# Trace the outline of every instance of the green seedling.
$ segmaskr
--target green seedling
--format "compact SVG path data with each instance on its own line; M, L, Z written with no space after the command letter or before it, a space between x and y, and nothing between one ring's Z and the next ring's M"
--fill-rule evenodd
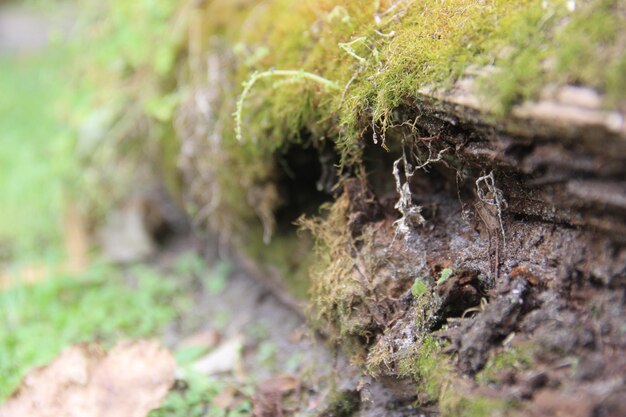
M449 268L446 268L441 271L440 278L438 279L436 284L439 285L443 284L445 282L451 277L454 272L453 270Z

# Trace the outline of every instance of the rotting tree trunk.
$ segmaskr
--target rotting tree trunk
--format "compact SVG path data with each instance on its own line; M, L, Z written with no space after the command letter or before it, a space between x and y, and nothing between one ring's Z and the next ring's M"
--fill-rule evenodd
M559 413L623 415L625 363L620 354L626 346L622 330L626 258L624 232L626 185L625 142L623 115L546 102L513 109L513 117L496 123L478 109L458 105L452 97L425 96L401 111L399 117L416 122L399 132L387 131L387 142L396 134L405 138L403 150L395 152L398 159L374 171L375 180L392 186L387 189L360 181L344 187L345 207L329 215L328 231L323 221L310 227L330 256L324 260L329 266L314 274L313 300L322 321L334 323L342 339L366 348L358 353L371 374L413 379L418 383L417 398L422 404L437 400L445 415L489 415L493 413L543 415ZM446 362L426 347L432 337L447 341L446 348L460 374L473 375L478 383L469 387L444 365L435 370L425 358ZM412 219L397 201L402 201L405 190L409 190L407 206L417 209L418 220ZM346 218L346 232L338 231L335 216ZM552 119L536 116L540 108L551 108ZM586 120L569 120L569 114L590 113ZM337 240L347 233L349 237L339 243L352 249L337 248ZM402 234L397 223L405 221L407 226ZM396 182L391 174L399 165ZM404 215L399 221L397 209Z
M619 0L547 1L384 0L372 2L342 1L217 1L186 3L176 21L188 24L188 35L176 53L180 73L189 72L189 80L153 77L158 84L191 91L173 122L181 146L179 162L184 177L183 192L197 231L217 234L220 248L232 249L285 303L303 315L335 345L341 347L366 374L389 385L389 415L412 415L415 401L446 416L519 415L625 415L626 337L624 326L626 276L626 85L625 81L626 11ZM362 401L367 401L367 388L357 387ZM312 233L298 235L294 222Z
M303 222L318 241L318 257L312 273L311 321L365 368L365 372L386 383L399 415L407 415L416 399L421 405L436 404L444 415L552 415L556 413L621 415L624 411L625 340L623 330L626 247L626 132L622 114L589 107L587 103L545 101L514 107L508 119L496 119L478 106L468 106L456 96L423 92L423 96L397 110L398 127L386 130L387 151L371 142L364 145L363 164L369 176L343 180L324 219ZM280 286L281 272L258 263L243 251L239 257L283 302L302 315L306 305ZM568 87L568 97L589 96L589 90ZM418 281L425 284L425 290L415 289ZM296 181L301 172L293 171ZM406 199L404 208L397 202Z
M506 116L498 116L482 100L476 85L487 69L472 75L469 71L446 90L422 88L419 94L393 110L382 135L375 123L364 131L357 156L334 181L332 191L320 200L311 193L311 168L318 184L326 181L324 159L334 161L314 138L319 134L303 126L310 138L272 151L266 162L274 168L247 185L247 200L265 227L226 233L238 256L285 304L307 317L316 328L363 367L363 373L379 379L389 388L390 415L410 415L415 402L449 416L510 415L621 415L625 412L626 341L623 330L626 275L626 125L622 111L603 108L601 97L592 88L557 85L545 87L537 100L513 106ZM201 162L232 157L234 150L223 149L219 118L196 109L200 122L189 122L180 134L194 152L185 156L188 182L191 199L207 207L206 192L222 194L215 167L197 170ZM300 264L295 246L282 258L264 257L294 230L288 226L302 214L299 224L312 232L317 254L311 263ZM220 52L208 60L211 84L194 98L210 111L223 105L223 94L214 90L228 85L230 66ZM308 302L288 292L291 274L311 272ZM246 242L260 240L270 224L278 230L270 245L251 253ZM214 229L223 232L223 211L212 210ZM321 217L315 218L316 208L326 199ZM193 120L193 104L183 115ZM188 126L196 126L202 133L189 133Z
M600 109L601 98L594 90L581 87L554 87L544 94L543 100L514 107L507 120L494 122L485 121L485 110L473 94L471 78L458 81L453 90L440 95L424 92L424 112L432 114L435 119L442 119L442 124L465 125L478 134L478 140L459 138L454 145L464 144L463 158L476 161L484 166L510 170L521 176L517 186L507 190L511 201L509 212L561 224L606 232L622 242L626 234L626 189L624 159L626 152L626 124L623 113Z

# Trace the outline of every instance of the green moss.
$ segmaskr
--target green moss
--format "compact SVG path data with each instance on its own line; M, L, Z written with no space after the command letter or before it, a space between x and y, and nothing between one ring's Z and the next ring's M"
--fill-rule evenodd
M442 417L485 417L504 416L515 407L515 403L510 401L476 395L468 395L456 390L448 389L442 397L439 404L440 408L440 413Z
M397 376L414 380L417 384L418 401L422 404L438 404L442 416L467 417L474 417L506 415L507 411L515 407L515 403L511 401L479 395L472 392L470 387L456 371L448 355L442 353L442 347L438 341L430 336L425 336L421 341L395 354L397 358ZM389 352L390 357L395 355Z
M522 347L506 348L500 352L491 356L483 370L476 375L476 380L482 384L493 383L498 381L498 376L507 371L519 371L527 369L533 361L533 346L524 346Z
M374 126L381 139L386 129L405 120L396 120L395 110L401 105L414 103L424 86L446 88L470 66L494 65L498 70L481 79L482 93L496 115L504 115L515 102L535 97L543 85L552 82L587 84L605 91L613 104L622 102L626 93L624 45L626 22L620 0L582 0L575 11L568 11L565 0L492 0L477 2L473 0L394 2L387 0L364 2L341 0L314 1L274 0L210 1L190 6L187 2L169 0L158 8L115 1L103 11L104 18L94 19L86 59L96 63L84 70L92 84L107 93L93 95L93 109L101 109L106 102L115 116L108 118L101 130L116 127L107 138L124 161L149 157L170 167L178 151L166 137L172 130L171 112L178 102L169 99L187 88L206 87L206 54L217 53L223 61L224 83L215 111L220 140L218 157L208 152L206 158L216 169L215 182L220 193L214 212L230 234L247 233L249 222L257 222L249 190L273 180L273 153L301 140L302 134L332 139L343 155L344 166L358 161L364 134ZM258 81L237 110L240 132L236 134L236 123L230 117L237 109L237 96L244 90L246 80ZM95 154L102 166L111 166L111 156ZM174 179L169 179L170 189L178 189ZM273 74L260 80L258 74ZM132 166L118 172L133 172ZM275 74L289 75L279 80Z
M597 0L583 2L577 13L573 14L569 23L557 32L555 43L557 70L560 75L559 81L576 84L582 84L598 88L606 94L610 103L615 104L624 100L626 93L626 51L626 17L623 4L620 0Z
M298 5L285 0L272 2L267 11L272 13L272 26L261 16L241 38L252 45L247 49L268 51L254 66L259 70L271 68L306 71L346 87L344 92L320 91L315 101L324 105L311 107L299 104L311 99L311 89L292 88L266 93L267 101L259 111L274 121L271 126L287 126L282 122L285 117L301 122L316 124L338 115L341 128L337 140L347 153L365 127L375 123L383 131L394 123L392 112L401 104L418 96L420 88L427 85L447 86L471 64L483 65L492 63L501 69L497 75L484 80L485 92L493 102L496 113L521 100L534 97L543 85L551 81L580 81L596 87L613 82L622 54L611 50L620 32L617 28L622 18L615 0L596 0L584 2L575 12L568 12L564 1L543 2L530 0L514 2L500 1L477 2L466 0L448 2L428 1L416 2L383 17L379 25L374 25L372 16L384 10L385 3L377 11L373 2L355 8L353 2L327 1L323 5L306 2ZM604 53L610 53L614 63L611 70L603 70L604 66L599 59ZM281 130L283 141L297 130L291 125L287 131ZM546 61L556 57L561 64L549 66ZM301 113L299 109L307 109L313 113ZM595 74L582 77L576 74ZM281 16L298 16L290 19ZM292 115L285 114L286 107Z
M265 201L263 217L258 215L259 200L254 198L255 192L276 180L275 155L311 135L320 143L332 141L344 158L342 166L358 164L365 133L374 128L382 140L387 129L402 122L394 112L400 105L416 103L423 87L447 88L471 65L480 67L492 64L500 70L480 80L482 94L497 115L504 115L515 102L535 97L542 86L549 82L582 83L603 89L615 104L625 96L624 19L619 0L582 0L575 11L568 11L565 0L490 0L478 2L471 0L396 2L386 0L367 2L340 0L313 1L275 0L266 1L252 0L200 2L192 6L179 0L170 0L155 10L143 4L129 5L118 0L105 8L104 18L94 19L90 47L86 59L98 63L86 69L87 78L103 92L93 96L93 108L100 110L105 102L113 116L105 119L102 131L113 128L106 138L116 152L94 153L92 159L105 168L121 160L119 175L132 172L147 159L166 167L168 187L176 193L180 188L172 168L179 150L171 137L176 106L180 110L179 92L206 88L206 53L219 56L222 74L215 104L214 120L208 120L220 142L211 148L198 151L199 167L210 166L215 175L205 180L212 191L210 204L200 200L198 212L211 205L210 223L228 238L258 239L257 228L249 226L260 221L268 226L279 199ZM112 190L120 185L104 184ZM237 113L237 123L230 115Z
M333 204L325 207L327 214L325 219L301 219L299 223L313 234L315 241L317 257L311 271L311 311L314 324L327 328L331 333L348 343L355 337L366 337L371 336L368 331L371 319L368 314L362 314L367 309L363 302L367 297L367 290L362 283L354 279L354 262L350 252L354 243L347 227L349 204L347 196L343 195Z
M411 288L411 292L413 296L413 297L418 298L426 294L430 287L429 283L428 285L428 280L422 277L417 277L419 278L416 278Z
M538 0L477 2L469 0L411 2L386 15L390 2L308 1L276 0L262 3L249 1L238 7L223 1L207 3L201 33L214 33L233 49L235 71L229 75L232 85L254 85L237 112L241 130L236 135L234 121L222 120L223 153L230 156L218 171L239 173L237 178L224 174L218 176L219 188L224 191L220 211L231 211L235 217L256 221L251 209L240 204L247 200L249 189L272 179L272 153L301 141L302 133L333 139L343 156L343 166L358 163L363 135L374 125L381 138L388 128L401 121L395 119L394 112L400 105L415 102L423 86L447 87L470 66L495 65L499 70L480 79L481 93L496 115L502 116L517 102L535 97L543 86L550 82L582 82L610 90L611 97L624 97L624 79L620 71L626 64L622 54L617 53L622 31L613 21L600 36L587 36L606 19L620 20L613 0L588 0L573 12L568 11L564 1L543 2ZM235 96L223 98L223 114L232 114L236 109ZM575 46L584 47L568 32L574 32L587 40L585 50L595 55L581 54ZM609 10L594 17L592 23L585 17L596 10ZM603 54L611 55L610 65L605 69ZM306 74L322 83L311 82L296 74ZM372 17L377 14L382 16L377 25ZM257 74L269 74L263 80ZM281 79L274 74L286 74Z
M545 84L553 83L585 84L603 91L615 106L626 97L625 16L620 0L580 0L575 11L569 11L565 0L464 0L382 1L312 0L217 0L190 6L180 0L163 15L149 17L149 10L139 10L146 19L137 32L127 22L139 6L119 6L120 20L104 29L105 36L119 26L130 26L119 33L134 38L145 47L155 41L145 28L156 22L155 34L180 22L183 27L167 49L153 56L150 48L112 48L109 52L114 74L112 84L125 92L113 114L126 116L111 119L135 134L149 116L151 129L136 136L122 135L114 145L121 149L128 138L165 157L160 163L171 168L177 148L168 135L172 126L168 106L142 105L186 89L215 92L211 120L200 117L197 125L211 128L211 145L201 136L192 172L199 213L210 206L207 222L228 240L236 242L261 262L274 264L288 280L289 287L300 295L310 285L312 320L353 351L367 357L371 371L393 369L399 359L400 374L418 380L430 401L447 400L443 410L474 410L477 415L487 401L449 395L451 366L434 341L427 337L442 301L414 278L425 271L404 271L396 281L396 294L385 293L383 261L396 265L368 245L369 236L355 236L349 226L350 202L344 194L326 209L323 219L308 219L301 223L314 234L316 250L309 282L306 277L310 256L292 257L296 236L276 229L274 215L281 202L277 183L280 179L279 159L290 146L303 146L310 137L317 147L334 148L341 154L343 173L362 172L361 154L364 140L369 140L373 129L382 141L389 130L387 147L393 149L399 140L392 128L403 122L398 108L415 108L423 88L447 89L469 68L494 68L478 78L480 100L489 103L495 117L505 117L510 108L521 101L536 98ZM410 288L416 297L415 324L423 342L406 356L399 357L387 345L371 346L376 336L385 331L384 300ZM206 77L206 54L219 57L220 82L211 84ZM493 369L506 366L507 358L494 359ZM445 269L439 278L442 283L453 272ZM260 243L275 234L269 246ZM122 56L122 65L117 66L114 57ZM495 378L485 370L485 381Z
M440 274L440 278L437 281L437 285L441 284L445 282L451 277L454 272L453 270L449 268L446 268L442 270Z
M452 366L448 357L441 353L441 346L437 340L427 335L420 344L420 342L402 353L398 362L398 373L401 378L410 378L418 383L418 396L424 398L428 402L437 402L443 391L446 385L452 382L455 375Z
M328 401L329 405L324 415L327 415L337 417L350 417L360 408L360 394L356 391L341 391L333 394Z

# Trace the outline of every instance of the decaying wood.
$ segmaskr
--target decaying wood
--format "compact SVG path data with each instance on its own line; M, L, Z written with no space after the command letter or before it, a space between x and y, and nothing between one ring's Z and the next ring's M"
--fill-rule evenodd
M621 111L602 108L599 93L585 87L563 86L546 88L538 101L524 103L513 107L506 118L495 118L488 104L478 99L475 78L464 78L456 83L453 88L444 92L423 88L416 107L421 116L417 122L430 131L448 131L447 141L455 145L459 157L483 167L487 171L496 168L503 176L507 176L507 198L510 204L508 212L546 221L593 229L608 233L622 241L626 235L626 116Z

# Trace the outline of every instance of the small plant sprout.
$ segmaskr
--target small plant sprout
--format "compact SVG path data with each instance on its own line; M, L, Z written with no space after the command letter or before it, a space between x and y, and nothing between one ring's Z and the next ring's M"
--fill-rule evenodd
M440 277L437 281L437 285L443 284L445 282L451 277L454 272L451 268L446 268L441 271Z
M423 295L428 291L429 287L424 277L420 277L416 278L411 288L411 292L414 298L417 298Z
M243 123L243 107L246 99L255 83L262 78L287 77L288 81L299 82L307 80L315 82L327 88L340 91L341 89L337 83L312 73L300 70L270 70L262 72L254 72L247 81L243 82L243 90L237 101L235 113L233 115L235 119L235 131L237 139L240 143L243 139L242 127Z

